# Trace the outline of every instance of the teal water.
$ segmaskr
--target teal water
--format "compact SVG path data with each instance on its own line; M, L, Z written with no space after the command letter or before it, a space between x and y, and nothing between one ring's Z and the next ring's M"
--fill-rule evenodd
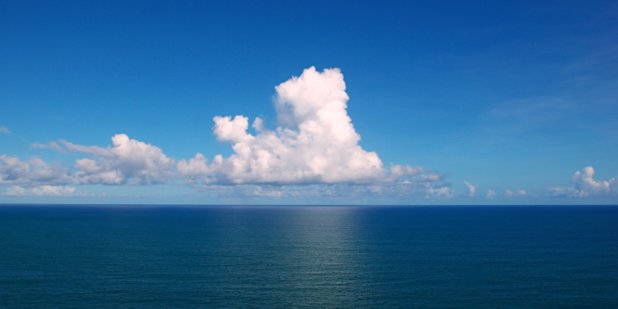
M124 307L128 308L211 307L256 307L265 308L316 307L356 308L361 307L455 307L459 308L560 307L618 308L618 207L350 207L258 207L214 206L194 208L177 206L161 207L43 206L5 205L0 207L0 308L36 307Z

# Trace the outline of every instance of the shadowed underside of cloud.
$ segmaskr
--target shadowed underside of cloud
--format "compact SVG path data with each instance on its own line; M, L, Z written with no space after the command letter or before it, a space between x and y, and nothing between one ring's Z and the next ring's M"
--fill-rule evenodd
M35 157L25 161L13 156L0 155L0 185L24 185L28 186L45 185L52 185L65 184L72 181L72 176L68 170L59 164L49 164L39 158Z
M10 156L0 155L0 185L5 185L9 187L3 193L9 196L55 196L70 195L75 192L75 187L63 185L73 182L73 177L67 169L58 164L49 164L36 157L23 161L16 157Z

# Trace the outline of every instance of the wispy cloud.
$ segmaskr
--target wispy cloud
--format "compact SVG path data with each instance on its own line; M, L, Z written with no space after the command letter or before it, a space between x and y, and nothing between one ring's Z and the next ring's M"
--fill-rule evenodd
M8 128L2 125L0 125L0 134L10 134L11 132Z
M468 192L468 196L470 197L474 197L476 194L477 189L477 185L474 185L467 181L464 181L464 185L465 185Z

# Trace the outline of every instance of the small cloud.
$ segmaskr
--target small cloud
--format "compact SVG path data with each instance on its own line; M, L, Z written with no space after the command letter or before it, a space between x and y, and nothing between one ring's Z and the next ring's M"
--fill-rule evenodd
M0 125L0 134L10 134L11 132L7 127Z
M477 187L477 185L474 185L468 182L469 181L464 181L464 185L465 185L468 192L468 196L470 197L474 197L476 193Z
M523 197L527 196L527 191L523 189L512 190L508 189L506 190L505 191L505 196L509 198L514 197Z
M497 195L496 191L491 189L490 189L486 191L485 198L488 199L492 199L496 197Z
M608 180L598 180L594 179L595 171L592 166L588 166L581 170L575 172L572 178L572 182L578 196L582 196L595 195L606 194L615 191L616 185L616 178L611 178Z
M592 166L588 166L574 173L571 179L571 186L567 187L554 187L549 189L551 195L558 197L584 197L593 196L614 195L618 194L618 188L617 181L615 177L605 180L598 180L594 178L596 171Z
M426 198L450 198L454 196L455 192L449 187L445 185L446 186L434 187L428 187L426 191Z

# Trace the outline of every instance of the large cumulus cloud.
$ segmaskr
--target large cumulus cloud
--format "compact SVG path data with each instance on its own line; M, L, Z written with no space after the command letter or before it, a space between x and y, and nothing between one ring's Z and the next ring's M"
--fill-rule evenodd
M314 67L309 67L298 77L294 77L276 87L275 104L280 125L274 130L264 129L261 118L256 118L252 124L255 134L249 133L249 119L243 115L214 117L214 134L221 141L232 144L233 154L226 158L217 155L208 166L204 157L199 154L191 160L178 162L179 171L189 177L195 178L201 172L208 182L242 184L279 183L283 184L360 182L381 179L384 175L382 162L376 153L364 150L359 144L360 139L347 112L348 97L342 73L337 69L327 69L319 73Z

